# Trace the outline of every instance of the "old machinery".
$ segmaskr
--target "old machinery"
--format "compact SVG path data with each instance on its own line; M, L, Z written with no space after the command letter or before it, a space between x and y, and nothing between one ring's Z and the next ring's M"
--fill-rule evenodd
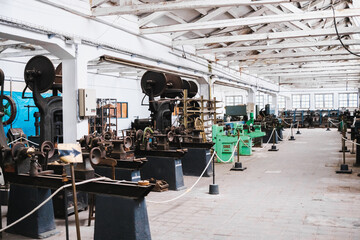
M40 144L45 141L50 141L60 143L63 141L62 132L62 97L57 95L57 91L60 89L58 77L55 76L55 70L51 61L46 56L35 56L29 60L25 67L24 76L26 86L23 92L23 98L25 98L24 93L28 87L33 93L33 97L35 104L39 109L40 115ZM52 97L44 97L40 94L49 90L52 89L53 93ZM56 78L58 82L54 82Z

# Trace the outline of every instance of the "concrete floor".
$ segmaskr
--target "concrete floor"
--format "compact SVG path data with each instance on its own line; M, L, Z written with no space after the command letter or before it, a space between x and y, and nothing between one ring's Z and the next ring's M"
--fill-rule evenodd
M323 129L301 129L302 135L295 135L296 141L285 141L278 145L279 152L270 152L266 150L256 150L252 156L240 158L248 169L243 172L237 172L229 171L232 164L216 164L216 181L220 189L220 195L208 195L208 188L212 178L203 178L193 190L178 200L165 204L147 203L152 239L156 240L221 239L324 239L360 239L360 178L356 176L360 169L352 167L354 173L350 175L343 175L335 174L341 160L340 145L340 135L334 128L329 133ZM157 193L151 193L146 200L159 201L172 199L186 190ZM92 239L94 226L88 227L86 223L87 212L80 213L82 239ZM57 225L61 234L47 239L65 239L64 226L63 221L57 220ZM76 239L74 217L71 215L71 239ZM185 184L188 188L196 181L197 177L185 177ZM351 167L355 159L355 155L346 152L347 159ZM4 234L4 239L29 239L9 234ZM2 212L7 212L4 206Z

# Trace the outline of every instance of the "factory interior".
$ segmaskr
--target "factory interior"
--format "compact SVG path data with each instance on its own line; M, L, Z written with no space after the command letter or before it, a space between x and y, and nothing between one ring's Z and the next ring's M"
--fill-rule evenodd
M0 239L13 240L39 239L58 240L240 240L290 240L360 240L360 0L30 0L0 0Z

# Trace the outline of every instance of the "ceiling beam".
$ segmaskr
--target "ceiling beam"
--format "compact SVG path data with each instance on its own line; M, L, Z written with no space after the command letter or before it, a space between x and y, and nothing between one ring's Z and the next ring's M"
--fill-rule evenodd
M152 12L165 11L170 11L188 9L215 8L224 7L246 6L253 5L276 4L282 3L286 3L302 1L308 1L306 0L260 0L256 1L250 0L241 0L243 1L235 0L188 0L184 1L182 0L180 1L171 1L154 3L140 4L135 4L127 6L117 6L97 8L92 8L92 12L93 16L123 15L126 14L135 14L135 15Z
M217 58L217 60L222 61L232 61L237 60L242 61L254 59L254 60L261 59L265 59L286 58L306 57L319 56L325 56L332 55L330 56L343 55L349 55L348 51L344 50L337 50L333 51L329 50L331 51L319 51L315 52L315 51L291 53L287 53L267 54L262 54L245 56L243 55L238 55L227 57L221 57ZM354 53L359 54L360 50L356 50L358 51L353 51Z
M259 75L265 77L283 77L292 76L296 77L300 74L303 76L329 76L346 75L350 76L351 75L360 76L360 71L358 70L341 70L343 71L337 70L333 71L315 72L309 72L295 73L297 72L291 73L276 73L258 74Z
M167 13L168 12L162 11L158 12L156 12L152 13L147 16L140 19L139 18L138 25L140 27L141 27L148 24L149 23L155 20L156 19L161 17Z
M282 59L276 59L270 60L272 59L267 60L248 62L243 62L239 63L244 65L251 64L252 67L259 66L264 66L274 64L293 63L311 62L330 61L352 60L359 60L359 57L353 55L348 54L348 55L333 56L313 57L309 57Z
M322 62L318 62L314 64L303 64L285 65L277 65L267 66L263 68L261 68L261 71L274 71L282 69L300 69L315 68L332 67L336 67L347 66L345 67L359 66L360 68L360 61L348 61L344 62L338 62L334 63ZM260 69L257 67L250 67L246 68L243 68L250 71L255 70L255 71Z
M297 73L299 74L307 72L315 72L328 71L347 70L358 70L360 73L360 65L358 66L351 66L333 67L329 67L309 68L284 69L280 70L280 69L267 70L265 71L260 68L260 69L250 71L251 73L260 75L267 74L287 73Z
M220 15L225 13L233 7L221 7L223 8L218 8L212 11L203 17L195 21L197 23L206 22ZM186 33L187 32L178 32L173 34L172 38L175 39ZM186 22L185 24L187 24Z
M305 20L318 19L333 18L333 14L332 10L327 10L325 11L318 11L298 13L268 15L264 16L244 18L210 21L171 25L166 26L150 27L140 29L140 33L145 34L152 34L163 33L178 32L198 30L211 29L218 28L235 27L244 26L273 23L277 23L299 21ZM335 14L337 18L343 18L347 17L360 16L360 9L347 9L335 10ZM296 26L303 29L304 27L309 28L302 23L298 23ZM300 24L302 26L297 26Z
M38 55L49 55L50 53L48 51L44 50L35 50L31 51L23 51L19 52L1 53L0 55L0 59L3 58L21 57L33 56Z
M174 40L173 43L174 46L181 45L199 45L215 43L224 42L242 42L262 40L280 39L293 38L310 37L323 36L329 36L336 35L335 29L315 29L313 30L287 31L283 32L277 32L256 34L251 34L231 36L226 36L205 38L201 38L180 40ZM351 34L355 34L360 32L360 27L343 27L338 29L339 34L344 35Z
M340 46L342 46L341 45L340 41L336 40L330 40L326 41L303 42L286 42L278 44L262 45L249 46L239 47L214 48L210 49L198 49L196 52L199 54L211 54L215 53L234 52L240 52L251 51L264 50L287 49L303 48L316 47ZM360 40L342 40L344 44L348 46L353 45L360 45Z
M91 8L93 8L97 7L102 4L111 1L109 0L90 0L90 4Z

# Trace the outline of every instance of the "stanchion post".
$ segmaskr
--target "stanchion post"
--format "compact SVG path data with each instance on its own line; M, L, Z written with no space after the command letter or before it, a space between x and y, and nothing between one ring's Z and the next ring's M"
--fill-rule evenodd
M349 168L347 164L346 165L345 154L345 144L346 130L344 124L344 122L341 123L343 123L342 132L342 139L341 137L342 143L342 150L343 162L340 166L340 170L336 171L336 173L340 173L351 174L352 172L351 168L349 171Z
M297 122L297 130L296 134L301 134L301 133L299 129L299 122Z
M278 150L275 144L276 142L275 138L276 132L275 123L273 126L273 145L271 147L268 151L278 151L279 149Z
M289 139L291 141L295 140L293 132L293 123L291 123L290 127L291 135Z
M238 171L243 171L247 169L245 166L243 169L242 164L240 161L240 130L237 130L237 162L235 162L233 167L229 170Z
M213 184L210 184L209 187L209 194L215 195L219 194L219 187L216 183L215 185L215 155L214 153L213 160Z

